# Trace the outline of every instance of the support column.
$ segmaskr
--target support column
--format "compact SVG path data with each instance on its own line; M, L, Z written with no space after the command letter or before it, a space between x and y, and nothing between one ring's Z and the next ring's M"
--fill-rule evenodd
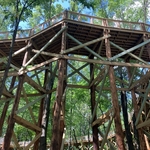
M141 128L137 129L138 133L139 143L138 143L140 147L140 150L147 150L147 148L144 136L143 132ZM135 94L135 90L133 88L131 91L132 98L132 102L134 110L135 118L137 118L139 110L137 103L137 99ZM131 78L131 74L129 66L127 69L128 69L128 73L129 79Z
M18 85L14 101L13 106L8 122L8 124L6 132L4 139L3 146L2 145L2 150L9 150L11 140L13 132L13 131L15 124L14 116L16 112L18 109L20 99L21 95L21 93L24 81L25 76L24 75L20 75L18 78L19 82L18 80ZM28 58L29 50L27 50L24 56L23 63L22 62L23 66L26 62Z
M0 122L0 137L2 134L2 129L6 115L9 105L9 101L7 101L7 103L6 101L1 115ZM11 84L9 89L13 88L16 78L15 75L12 79Z
M52 131L51 148L49 149L54 150L60 150L61 146L62 139L62 135L64 128L64 123L62 123L61 116L62 104L63 94L65 90L66 84L65 78L66 74L66 60L64 59L60 59L58 62L58 81L56 95L56 99L54 108L53 119L53 127ZM62 35L62 41L61 52L63 52L66 48L66 31L64 31ZM66 27L66 25L65 21L62 26L62 29L65 25ZM63 128L62 126L63 124Z
M113 66L110 65L109 70L110 87L111 89L112 103L114 111L114 118L115 128L115 132L117 147L118 150L125 150L124 140L124 136L121 123L120 114L120 109L118 99L117 90L115 80L114 70ZM105 39L106 54L107 58L111 58L111 51L109 39ZM106 32L105 34L107 34Z
M4 138L4 142L3 145L2 150L9 150L11 139L12 136L15 123L15 121L13 117L14 117L16 111L17 111L20 99L22 87L24 82L24 75L20 75L22 76L19 76L19 81L17 89L15 98L11 114L9 118L8 125L6 132L6 134Z
M40 138L40 145L39 149L42 150L47 148L47 132L49 119L50 111L50 107L51 97L52 93L49 94L48 93L44 99L43 111L42 118L41 126L42 128L42 134ZM52 62L49 66L50 71L51 69L51 74L49 70L46 70L45 75L45 79L44 86L47 91L48 91L52 90L55 78L56 68L57 70L57 66L56 64L53 74L52 71Z
M93 140L93 150L99 150L99 146L98 135L98 125L94 125L96 126L92 126ZM92 85L90 89L91 101L91 113L93 114L96 101L95 103L95 85ZM95 80L94 79L94 76L92 76L92 72L94 68L94 65L92 64L90 64L90 71L91 81ZM96 114L93 119L94 122L96 119ZM89 59L93 59L93 55L92 57Z

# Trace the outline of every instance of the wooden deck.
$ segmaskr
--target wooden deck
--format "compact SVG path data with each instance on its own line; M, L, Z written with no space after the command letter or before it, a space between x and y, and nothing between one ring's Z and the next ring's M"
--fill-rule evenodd
M15 145L17 146L18 142L15 136L13 137L13 132L15 123L20 125L35 132L35 136L32 140L31 143L26 146L26 150L34 144L34 148L37 149L38 141L41 135L41 127L42 123L36 124L42 119L43 115L44 102L48 96L53 92L56 91L56 101L63 107L65 104L64 96L66 91L65 88L84 88L91 92L90 95L94 104L92 112L92 115L91 128L95 128L95 126L100 125L111 119L107 129L109 132L113 117L117 122L116 115L111 116L109 111L100 117L99 120L92 120L96 114L97 105L94 102L100 103L100 98L96 99L95 95L96 91L103 96L102 92L106 90L112 95L108 99L111 101L118 102L117 96L120 91L127 91L132 92L131 99L137 102L136 96L133 97L134 92L139 95L141 104L139 104L140 110L137 117L136 126L143 129L149 122L149 105L148 96L150 85L148 82L150 78L150 74L148 71L150 68L149 62L150 58L150 25L141 23L121 21L101 18L66 11L56 16L34 28L29 30L18 31L16 40L14 46L10 70L9 69L8 76L11 81L10 87L5 85L2 95L2 100L7 106L3 108L2 123L0 125L1 131L4 122L9 104L5 103L10 101L9 98L14 99L13 108L10 116L6 134L4 143L4 147L8 147L10 143L11 138L15 138ZM0 33L0 78L4 77L4 70L7 63L11 41L11 32ZM63 133L64 125L64 108L60 108L56 118L53 119L57 125L58 118L62 118L62 126L53 125L53 127L62 129L61 133ZM80 76L85 81L84 84L70 83L67 80L75 75ZM122 80L118 73L119 69L123 69L127 67L126 71L127 81ZM27 118L22 118L17 114L26 110L28 112L32 119L28 121ZM120 114L119 104L114 105L112 102L112 107L115 113ZM72 65L71 62L65 60L71 60L84 63L79 65L79 68ZM22 101L22 97L25 98L26 103L24 107L18 108L20 101ZM139 126L141 115L144 110L145 112L144 123ZM27 89L22 89L26 83L29 88L34 89L35 93L33 93ZM147 68L138 73L134 67ZM39 110L31 109L35 103L38 103ZM49 87L49 82L58 82L54 87ZM111 81L109 85L104 83L106 78ZM54 68L47 67L48 64L54 64ZM89 70L88 74L83 73L85 68ZM66 73L66 68L69 67L71 71ZM55 63L50 63L58 60L58 67ZM124 132L119 133L120 129L116 135L119 136ZM59 110L54 107L54 112ZM107 135L102 145L106 142ZM29 102L28 98L29 96L32 96ZM34 114L40 114L35 118ZM146 130L148 137L150 132ZM90 141L85 140L85 144ZM14 77L18 75L18 79ZM108 97L104 92L104 96ZM57 138L53 140L57 142ZM146 109L144 107L146 102ZM57 79L53 79L55 76Z
M111 35L110 40L121 47L127 50L137 44L143 42L143 35L150 35L150 25L141 23L129 22L99 18L91 16L76 13L67 11L67 18L63 17L66 12L63 13L51 19L48 26L48 22L44 22L44 23L32 29L28 30L18 31L17 37L14 48L14 52L15 52L22 48L26 46L28 42L32 43L32 49L39 49L43 47L61 28L62 22L65 21L68 27L66 32L71 35L75 38L79 40L80 42L85 43L92 40L103 36L103 32L107 29L109 30L109 34ZM0 35L0 57L8 56L9 52L9 46L11 42L11 32L2 32ZM61 44L61 35L59 39L58 37L46 50L47 52L58 53L60 52ZM102 48L100 54L102 57L106 57L105 48L105 44L100 42L93 44L89 46L93 51L98 52L99 47L101 44ZM16 66L15 62L21 66L24 54L23 52L13 58L12 63ZM81 48L70 53L81 55L88 56L90 53L83 48ZM74 42L69 38L67 38L67 48L70 48L74 46L79 45ZM144 51L141 58L144 60L149 62L149 56L147 52L146 45ZM34 62L34 65L44 61L48 57L44 57L39 56ZM112 46L112 55L116 55L121 51ZM138 49L133 53L138 56L140 49ZM35 54L31 52L31 57ZM3 69L1 65L1 70ZM125 57L127 56L122 56Z

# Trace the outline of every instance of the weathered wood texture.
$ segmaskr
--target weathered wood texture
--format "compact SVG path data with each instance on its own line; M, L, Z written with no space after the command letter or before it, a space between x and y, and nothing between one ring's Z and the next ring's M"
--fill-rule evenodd
M56 91L56 99L54 111L51 145L51 150L59 150L61 145L65 124L64 119L65 109L65 104L62 98L64 94L65 87L72 88L79 88L88 90L91 97L92 112L94 115L93 119L96 119L94 110L95 104L95 92L99 91L103 97L103 91L111 92L112 98L113 112L116 114L114 118L116 131L116 138L118 149L125 149L123 139L124 137L120 120L120 112L117 94L118 91L128 91L132 97L133 109L137 118L138 114L138 111L142 102L142 98L139 104L137 100L135 93L140 97L146 97L146 105L144 106L143 113L140 117L144 114L143 120L136 125L139 135L141 149L146 150L146 144L148 148L148 141L144 134L148 136L150 135L149 122L149 97L144 93L148 93L146 87L142 88L143 83L147 83L149 80L150 74L145 72L150 69L149 60L149 46L150 38L149 25L140 23L126 22L118 20L105 19L76 13L68 11L50 19L51 24L47 27L47 22L42 24L36 28L29 30L17 32L17 38L14 44L14 52L12 56L12 60L10 66L10 70L8 74L8 78L14 77L19 80L12 82L10 89L5 85L0 103L5 103L1 117L0 124L0 131L2 130L7 110L11 102L13 102L13 107L9 119L5 138L4 139L3 149L8 150L12 138L14 132L13 129L16 123L22 125L28 129L35 131L35 137L26 148L27 149L34 144L33 150L37 150L39 145L39 138L41 135L41 130L45 95L49 95ZM58 74L51 71L50 73L54 75L58 79L57 88L47 89L44 83L41 83L42 72L48 69L47 66L55 61L58 61ZM9 51L8 47L11 45L10 33L1 33L2 37L0 41L0 77L3 77L4 73L5 65L8 59ZM97 126L103 124L110 119L110 114L106 112L103 116L93 122L93 140L95 149L98 149ZM124 68L126 67L130 68L129 75L130 81L120 80L116 73L118 66ZM66 83L66 80L77 74L87 83L81 85L77 83ZM28 110L31 117L32 123L14 113L23 111ZM26 106L18 110L19 102L21 98L25 98ZM32 106L39 100L39 110L35 112L32 112ZM34 93L27 91L23 88L27 84L31 89L37 91ZM71 64L72 61L79 63L84 63L78 68L77 68ZM141 73L136 72L134 68L139 68L145 68L146 71ZM85 68L90 70L91 65L91 75L87 75L83 73ZM110 81L110 87L104 84L109 76ZM103 37L104 32L109 30L109 35ZM119 83L123 83L125 87L115 86ZM67 71L67 67L71 68L72 72L68 74ZM36 100L33 98L39 96L44 96L40 99ZM35 118L34 113L38 114L37 118ZM109 69L109 75L107 73L107 66ZM27 98L32 98L31 103ZM145 42L143 37L147 37ZM29 51L29 55L25 52ZM125 59L129 59L128 63ZM99 74L94 70L98 70ZM33 73L33 77L29 75ZM106 139L105 141L109 143Z
M98 133L98 125L96 125L92 127L93 137L93 150L99 150L99 146ZM95 89L95 85L92 85L90 88L91 102L91 113L93 114L96 101ZM92 72L94 68L93 64L90 64L90 72L91 80L95 79L94 78L94 74L92 78ZM95 121L97 119L97 115L95 114L93 121ZM94 57L92 56L91 56L92 58Z
M117 92L115 80L114 70L113 66L110 66L109 69L109 76L111 91L112 102L114 113L114 121L115 125L116 141L118 150L125 150L124 139L124 138L121 122L119 105ZM106 53L108 59L111 58L112 54L111 55L111 50L110 46L109 39L105 39Z

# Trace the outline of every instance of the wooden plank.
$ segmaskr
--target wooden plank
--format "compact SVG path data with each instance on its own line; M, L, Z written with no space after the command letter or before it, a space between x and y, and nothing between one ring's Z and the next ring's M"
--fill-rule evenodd
M102 60L103 60L105 59L98 54L93 51L95 50L91 50L89 47L85 46L84 47L85 49L92 54L98 58ZM76 39L72 36L69 34L67 34L67 36L78 44L80 45L75 47L80 47L83 45L84 45L84 44L80 42L80 41ZM74 46L74 48L70 48L71 51L75 48ZM90 43L91 42L92 44L92 41L86 43ZM100 37L99 39L101 39ZM93 41L95 41L94 39ZM65 51L67 51L66 49ZM108 37L109 37L109 36L108 35ZM98 39L97 38L97 40L98 40ZM96 42L96 44L97 44L97 43Z
M31 107L28 107L28 109L30 113L32 119L35 125L36 123L36 121ZM23 93L27 106L29 103L29 101L26 93L24 87L23 88Z
M147 120L137 125L136 128L137 129L147 126L148 128L150 125L150 119Z
M8 91L7 90L4 86L4 88L2 94L6 96L11 98L15 96L13 95Z
M97 42L101 41L110 37L110 35L105 35L107 36L104 36L100 38L98 38L96 39L83 44L81 44L72 48L67 49L64 51L60 53L63 54L68 53L73 51L84 47L92 44ZM98 59L100 57L102 59L104 59L97 54ZM94 56L96 53L93 53ZM93 50L89 51L92 52L92 51ZM69 35L68 33L67 36Z
M87 62L97 64L108 65L117 66L130 67L145 68L149 68L150 70L150 65L135 63L121 62L117 62L103 61L95 59L90 59L82 58L71 56L64 55L53 53L46 52L42 52L40 53L48 56L52 56L52 54L55 58L56 57L60 59L61 58L71 60L79 61L83 62ZM34 52L38 52L38 50L34 50Z
M111 64L109 67L109 71L108 71L110 83L111 91L111 98L112 104L114 111L114 118L115 130L116 140L117 148L121 150L125 150L124 137L123 131L121 123L120 112L119 105L118 96L115 80L114 68ZM115 58L113 57L112 56L112 51L111 53L110 43L109 39L105 39L106 55L108 59ZM107 30L106 33L103 34L108 34L108 32ZM116 55L119 56L121 55Z
M19 144L15 133L13 131L12 135L13 141L15 145L15 148L17 148L17 150L21 150L21 148Z
M60 58L54 58L47 60L30 68L29 68L26 70L21 71L23 70L19 70L18 74L20 75L25 73L30 72L39 68L46 65L47 64L48 64L59 59Z
M80 71L80 69L76 69L74 66L69 63L68 64L75 72L76 74L77 72L79 76L80 75L83 79L89 83L89 79L84 76Z
M150 42L150 38L149 40L145 41L144 42L137 45L131 48L116 55L110 58L110 61L114 60L125 55L126 54L127 54L143 46L149 43Z
M16 114L18 114L24 111L28 108L32 108L30 107L32 106L46 96L46 94L45 94L41 96L36 98L36 99L30 102L28 102L27 98L25 98L27 103L26 105L16 111Z
M114 112L112 107L111 109L110 109L96 120L92 123L92 126L99 125L99 126L103 124L109 120L110 120L110 118L113 112Z
M45 50L56 38L58 38L63 31L66 30L66 27L63 28L50 39L39 51L40 52L36 54L27 62L26 62L20 70L20 71L24 70L25 67L26 69L27 65L28 65L32 62L33 62L34 59L39 56L41 52Z
M68 84L67 83L67 87L74 88L89 89L89 86L78 85Z
M5 135L4 140L3 149L7 150L8 149L9 149L10 144L13 131L15 124L14 118L13 117L15 112L18 108L19 103L21 94L21 91L23 86L24 80L24 76L20 76L19 79L19 81L17 89L16 94L13 105L11 113L9 119L7 128L6 133L6 137Z
M139 57L129 52L128 55L129 55L142 62L146 64L147 64L149 63L145 61ZM110 44L122 51L125 52L126 50L112 42L110 42Z
M14 117L13 117L15 120L15 122L31 130L35 131L39 131L40 133L41 129L41 128L37 126L22 118L20 116L14 115Z
M100 72L99 73L95 79L94 78L90 84L90 87L96 83L94 82L100 82L103 78L105 74L105 69L104 69Z
M109 133L112 122L113 121L114 113L113 113L109 121L109 123L107 127L106 132L101 144L101 149L99 150L103 150L105 144L107 140L108 133Z
M23 149L25 150L29 150L30 147L40 138L41 134L40 132L36 137L35 135L35 138Z
M71 67L72 65L69 63L66 64L71 65L71 66L69 66L73 69L74 68L75 68L73 72L72 70L72 74L71 72L67 77L68 78L72 76L73 75L78 72L79 74L79 71L83 69L84 68L90 64L87 63L77 69L74 67L73 68Z
M144 83L147 83L149 81L150 77L150 72L149 72L144 75L138 80L133 83L129 89L131 90L132 89L139 86Z
M26 75L25 77L25 81L30 85L36 89L37 91L46 93L46 90L42 87L39 85L33 80L28 76Z

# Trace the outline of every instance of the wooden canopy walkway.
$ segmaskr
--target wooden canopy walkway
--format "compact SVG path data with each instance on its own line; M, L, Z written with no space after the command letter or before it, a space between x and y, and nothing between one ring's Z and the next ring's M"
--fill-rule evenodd
M2 92L0 103L4 105L0 119L0 132L2 133L5 119L9 121L5 132L5 136L3 145L3 149L8 150L12 138L17 148L20 147L18 141L14 128L16 123L24 127L22 128L30 129L35 135L25 148L26 150L32 147L36 150L38 149L39 139L43 137L44 131L44 123L42 122L45 117L45 113L42 109L46 107L44 102L49 99L51 94L55 93L56 97L54 110L53 123L52 122L53 129L51 143L52 150L60 149L61 144L57 138L58 136L63 141L63 135L65 124L65 100L66 88L76 88L87 89L91 98L91 103L92 121L91 126L93 133L93 140L91 140L97 148L99 147L98 142L98 126L108 121L107 133L104 136L101 147L102 148L107 141L110 127L114 119L114 124L119 124L120 126L115 129L116 140L119 137L123 137L122 122L119 120L121 111L118 100L118 93L123 92L128 92L132 100L133 108L136 118L135 125L139 133L139 140L145 139L140 146L146 145L148 150L149 144L150 131L149 128L149 107L150 73L149 71L150 67L149 63L150 57L150 25L142 23L130 22L102 18L66 11L58 15L32 29L26 30L21 30L17 32L17 38L15 41L13 51L12 58L7 77L9 84L6 84ZM2 83L5 70L9 57L9 50L11 42L12 32L0 32L0 77ZM97 108L100 103L100 97L107 97L105 92L109 93L112 104L112 109L107 112L97 119L96 114ZM73 83L68 82L69 79L76 74L82 78L85 84ZM129 80L121 79L117 72L121 70L126 70L124 73L127 79ZM8 120L6 113L11 104L13 104L11 113ZM84 62L77 68L70 63L71 62ZM82 70L88 66L89 73L85 75ZM28 113L29 119L20 115L23 112ZM20 108L19 104L24 100L24 106ZM106 77L110 84L109 85L105 85ZM73 72L67 72L67 66ZM52 82L57 82L57 86L53 86ZM135 69L140 68L138 73ZM23 88L28 85L28 89ZM32 109L36 105L37 109ZM99 96L96 97L96 91ZM118 141L117 145L120 146Z

